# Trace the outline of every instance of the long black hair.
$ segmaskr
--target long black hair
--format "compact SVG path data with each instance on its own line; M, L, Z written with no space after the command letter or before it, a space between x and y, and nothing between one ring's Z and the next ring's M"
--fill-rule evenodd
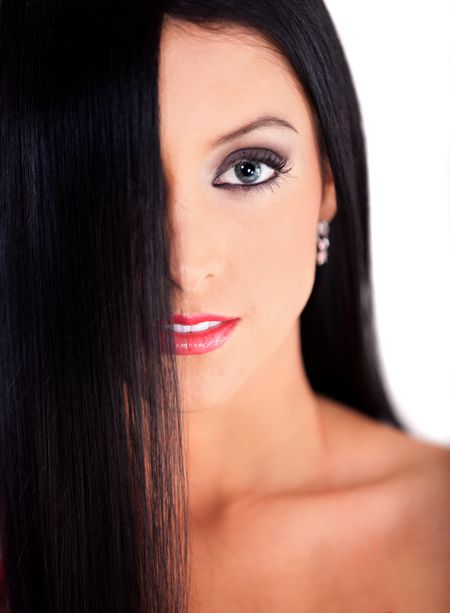
M0 7L0 531L10 613L44 612L49 613L183 613L187 611L189 574L188 493L178 375L172 335L159 324L171 318L172 292L169 270L170 233L166 221L168 191L160 156L158 93L159 42L165 15L215 29L237 24L259 32L288 59L308 95L315 117L323 158L328 158L335 181L338 211L330 226L331 246L327 265L318 268L312 294L301 316L301 340L307 374L314 389L379 420L400 428L381 376L373 323L369 242L368 185L364 136L357 98L348 65L330 16L322 0L173 0L163 2L106 0L38 1L2 0Z

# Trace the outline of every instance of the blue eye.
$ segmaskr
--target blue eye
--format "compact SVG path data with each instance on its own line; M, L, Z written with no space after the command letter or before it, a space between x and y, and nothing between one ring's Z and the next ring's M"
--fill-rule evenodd
M271 150L258 148L245 149L234 152L221 166L218 171L216 179L213 184L216 187L232 190L237 189L247 191L253 189L271 187L278 182L282 174L289 172L292 167L286 168L288 159L280 157ZM222 182L216 183L217 178L222 178ZM230 182L235 178L239 182ZM223 173L223 169L228 169L224 172Z

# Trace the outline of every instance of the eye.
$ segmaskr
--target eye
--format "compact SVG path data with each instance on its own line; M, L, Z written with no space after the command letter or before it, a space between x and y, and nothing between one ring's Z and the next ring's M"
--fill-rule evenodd
M245 149L234 152L221 165L213 185L217 187L229 189L247 190L257 188L268 187L279 179L280 175L289 172L292 168L285 168L288 161L287 158L282 157L270 150L259 148L254 148L250 149ZM217 179L222 179L218 183Z

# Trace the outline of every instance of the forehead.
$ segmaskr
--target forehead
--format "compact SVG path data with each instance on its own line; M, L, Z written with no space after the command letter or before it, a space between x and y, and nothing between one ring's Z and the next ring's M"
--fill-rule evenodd
M257 32L238 26L228 26L219 30L208 29L197 25L166 18L162 30L160 52L159 89L162 142L171 147L172 139L176 139L178 148L182 147L184 141L192 147L198 145L199 150L206 151L210 142L221 135L264 114L279 115L300 126L310 124L311 116L307 101L302 92L301 86L288 61Z

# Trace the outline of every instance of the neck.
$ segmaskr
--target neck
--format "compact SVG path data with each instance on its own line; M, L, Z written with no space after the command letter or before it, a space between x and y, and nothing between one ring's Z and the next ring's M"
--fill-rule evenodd
M311 387L304 369L301 352L299 322L297 321L274 353L258 367L234 395L224 402L184 413L184 420L188 465L190 512L197 519L211 517L243 501L256 500L270 496L310 490L324 473L326 442L319 397Z

